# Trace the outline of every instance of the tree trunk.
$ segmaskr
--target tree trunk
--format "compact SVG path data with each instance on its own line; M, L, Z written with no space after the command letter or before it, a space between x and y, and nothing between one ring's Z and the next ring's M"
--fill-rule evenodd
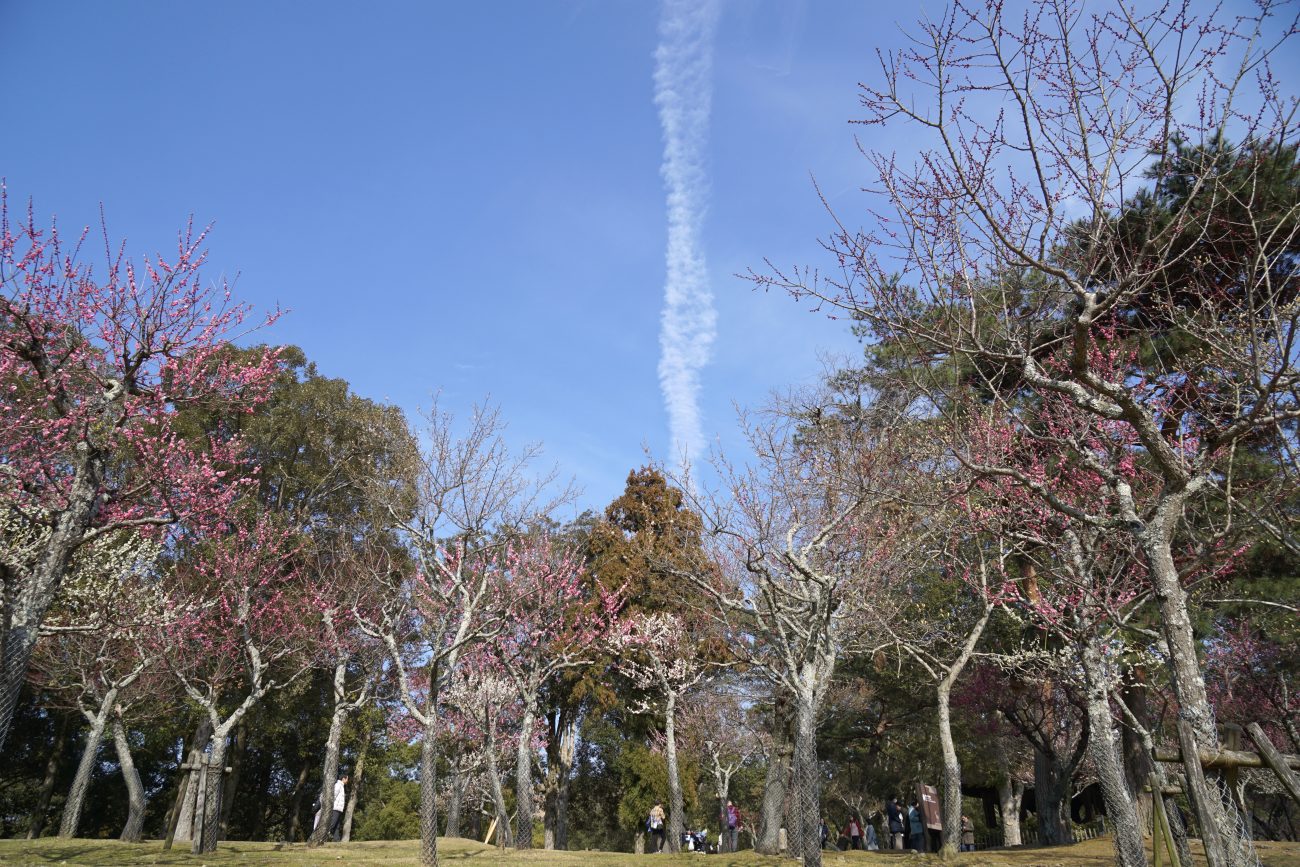
M667 766L669 793L669 811L667 833L667 848L670 853L680 852L681 838L684 828L684 800L680 780L675 734L676 693L672 690L667 690L665 713L665 755Z
M60 512L48 540L30 573L17 579L19 591L0 623L0 755L3 755L8 732L27 676L31 657L45 616L53 601L76 548L89 528L98 505L98 495L104 476L104 457L87 442L78 443L73 460L73 476L65 506Z
M1140 828L1152 827L1152 793L1145 791L1155 767L1154 758L1146 747L1142 734L1126 723L1121 729L1122 751L1122 762L1129 796L1134 800ZM1151 717L1145 671L1139 667L1126 667L1118 697L1138 724L1149 729Z
M1198 647L1189 615L1186 597L1171 550L1171 539L1185 496L1172 496L1161 503L1158 517L1137 536L1147 560L1168 652L1168 663L1173 687L1179 706L1179 717L1190 724L1197 747L1210 751L1218 748L1218 737L1213 710L1208 698L1198 656ZM1249 841L1212 788L1203 799L1194 791L1188 793L1195 812L1199 817L1207 867L1247 867L1258 863ZM1190 781L1201 775L1198 753L1183 750L1183 770Z
M115 749L128 795L128 817L119 839L124 842L137 843L141 841L146 805L146 798L138 770L135 766L126 730L120 717L115 716L112 726Z
M570 779L575 753L576 727L570 720L570 709L562 708L556 712L551 729L554 734L552 743L548 745L548 761L544 802L544 847L548 850L567 850L567 813Z
M436 701L431 697L428 703L421 752L420 787L420 804L419 811L421 842L421 864L425 867L437 867L437 762L438 756L436 740Z
M82 711L89 724L84 748L65 803L58 836L65 839L76 837L81 812L109 715L118 693L116 687L107 691L98 708L97 712L93 714Z
M794 810L788 831L790 855L802 858L803 867L821 867L820 830L820 778L816 750L816 708L811 696L798 696L794 756Z
M329 833L333 806L333 790L338 777L341 738L348 708L344 700L346 661L340 661L335 666L333 680L334 705L326 745L318 804L320 820L309 836L308 847L317 847L324 843Z
M39 837L45 825L54 788L58 769L64 754L70 717L65 714L61 718L46 765L45 773L40 787L36 806L33 811L27 834L27 839L35 839Z
M950 679L945 678L937 690L937 712L943 769L942 833L943 841L942 851L946 854L955 854L959 849L961 840L962 788L962 773L952 734L950 708Z
M524 698L528 708L522 716L520 732L516 744L515 790L516 794L516 827L514 843L516 849L524 850L533 849L533 814L534 810L532 776L532 734L535 718L531 708L534 701L530 698Z
M192 854L205 854L215 852L220 835L220 821L222 782L230 725L224 725L214 732L207 760L207 768L201 793L202 808L195 811L194 827L203 829L201 835L196 834L192 842Z
M1060 845L1072 842L1069 824L1069 774L1064 772L1054 755L1036 747L1035 752L1035 811L1037 815L1040 841L1043 845Z
M511 845L510 836L510 821L504 797L500 775L493 746L496 738L496 721L494 715L489 719L486 755L488 778L496 816L496 832L498 849Z
M726 806L729 799L729 788L732 771L728 768L724 768L718 759L716 751L712 756L715 790L715 796L718 802L718 809L717 816L719 821L720 835L725 836L727 829L727 813Z
M363 777L371 737L370 728L366 728L351 777L351 786L347 798L347 804L343 819L341 841L346 843L350 841L353 820Z
M766 773L762 806L760 836L755 846L756 851L768 855L775 855L779 853L781 829L792 755L792 744L787 736L783 722L778 719L773 735L774 742Z
M289 809L285 834L285 839L294 843L298 842L302 824L303 803L308 789L307 783L310 771L310 762L305 760L301 767L294 786ZM321 819L321 824L325 826L329 817L329 813L323 813Z
M1001 815L1001 826L1003 834L1003 845L1009 847L1022 845L1020 813L1024 789L1023 783L1013 779L1008 770L1004 769L1004 774L999 783L999 811Z
M459 838L463 836L461 832L461 812L465 783L461 757L457 756L455 760L449 764L451 779L449 789L445 832L445 836Z
M241 721L235 729L230 761L232 770L225 778L221 803L220 828L221 839L227 839L229 835L230 819L236 797L247 749L248 737L247 725Z
M1125 780L1121 757L1116 745L1110 708L1110 694L1104 665L1097 638L1093 637L1083 643L1081 661L1087 690L1086 705L1090 723L1088 750L1098 776L1106 811L1114 841L1117 867L1147 867L1142 831L1135 804L1129 793Z

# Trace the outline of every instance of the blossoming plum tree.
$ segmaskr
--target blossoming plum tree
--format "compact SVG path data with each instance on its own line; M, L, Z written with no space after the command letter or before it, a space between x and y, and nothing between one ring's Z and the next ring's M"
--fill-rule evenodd
M206 400L247 407L261 398L275 366L274 352L247 366L222 359L221 346L241 333L250 309L231 301L228 288L202 282L204 232L182 231L174 258L148 258L137 264L105 242L106 262L100 274L77 260L86 236L68 244L55 229L41 231L30 208L23 219L12 219L6 200L0 207L0 485L5 530L24 534L35 543L0 563L4 600L0 622L0 747L4 742L39 630L79 548L123 529L146 530L182 522L199 527L221 521L240 485L220 468L229 464L238 443L213 443L203 451L188 444L174 427L178 406Z

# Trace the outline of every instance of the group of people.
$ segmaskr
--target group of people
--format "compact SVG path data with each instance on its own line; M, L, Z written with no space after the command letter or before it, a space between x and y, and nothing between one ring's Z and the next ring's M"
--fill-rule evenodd
M888 832L889 847L895 850L927 851L925 817L918 800L914 799L905 810L896 797L891 797L886 804L883 818ZM821 847L847 848L857 850L877 851L882 847L873 820L881 814L876 812L864 823L856 813L838 831L824 818L819 826ZM683 833L683 847L699 851L736 852L739 831L743 826L742 815L732 801L728 800L720 818L723 828L716 851L709 846L707 830ZM646 828L651 837L651 852L662 852L665 844L666 815L661 801L656 801L647 818ZM966 815L961 815L960 851L975 851L974 822Z
M886 804L884 818L888 834L889 847L895 850L911 849L918 851L927 851L926 840L926 822L919 801L914 799L906 810L899 803L897 798L890 798ZM854 814L836 834L832 825L823 818L820 831L822 848L826 848L833 843L839 848L874 851L881 849L875 826L872 821L862 822ZM974 823L967 815L961 815L960 851L974 851ZM872 814L872 820L881 814Z
M859 820L854 814L837 833L832 833L832 826L823 818L820 829L821 845L823 849L827 848L835 841L837 848L841 848L838 841L843 841L843 847L856 850L878 851L880 847L877 834L874 826L869 821L864 825Z
M743 826L743 818L741 812L732 801L728 800L721 813L720 819L723 827L716 849L709 844L707 830L685 831L681 842L683 848L692 851L708 851L737 852L739 832ZM655 853L662 852L665 844L666 826L666 815L661 801L656 801L648 815L645 828L650 835L650 852Z

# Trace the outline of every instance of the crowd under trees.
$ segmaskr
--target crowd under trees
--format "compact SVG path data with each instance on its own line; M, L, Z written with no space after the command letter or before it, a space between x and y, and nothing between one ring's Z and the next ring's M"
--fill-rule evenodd
M324 842L335 779L349 774L344 839L420 838L423 863L436 864L438 836L470 836L514 847L644 849L651 806L665 803L670 850L689 828L719 832L729 800L742 810L741 845L821 863L821 822L882 825L884 801L938 787L944 849L959 846L963 815L973 816L979 845L1063 844L1103 813L1119 865L1146 865L1143 837L1163 804L1178 848L1199 837L1211 867L1257 864L1251 839L1300 839L1300 808L1267 770L1218 770L1211 759L1252 724L1284 753L1299 754L1300 526L1300 169L1294 100L1269 65L1297 30L1283 5L1262 4L1253 17L1194 17L1189 5L1088 11L1044 0L1009 18L998 4L956 4L921 26L861 92L871 217L836 214L821 266L756 268L752 281L853 320L864 355L741 416L747 451L689 468L639 467L604 511L573 516L574 494L534 447L512 448L500 410L484 405L459 419L435 405L418 424L321 373L298 348L248 344L274 331L201 277L203 236L184 232L174 257L134 261L110 246L95 263L85 238L63 238L7 205L0 233L0 649L0 836L154 838L208 852L223 838ZM876 127L905 132L920 150L908 161L869 148Z

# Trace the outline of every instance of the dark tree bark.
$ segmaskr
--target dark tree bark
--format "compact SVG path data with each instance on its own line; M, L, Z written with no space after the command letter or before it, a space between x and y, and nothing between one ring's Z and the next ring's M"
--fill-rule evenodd
M348 794L347 805L343 819L342 836L342 843L350 841L353 820L365 769L365 765L371 739L371 730L367 727L363 735L361 744L358 750L357 757L351 778L352 784L351 789Z
M1139 821L1143 828L1151 827L1152 793L1146 790L1155 764L1154 759L1146 748L1142 735L1127 723L1121 727L1122 749L1122 760L1128 792L1135 803ZM1151 723L1151 715L1145 669L1138 667L1127 667L1125 671L1118 697L1128 712L1140 725L1149 730Z
M40 836L48 817L49 807L55 784L57 773L65 752L70 717L65 714L61 718L46 765L45 772L38 795L37 801L27 833L27 839L35 839Z
M1045 845L1062 845L1072 842L1069 820L1069 796L1070 770L1055 754L1036 745L1035 750L1034 796L1035 810L1037 816L1040 842Z
M307 790L307 781L310 770L310 761L304 760L296 779L291 798L285 839L291 842L298 842L301 826L303 804ZM326 825L328 813L322 813L321 822Z

